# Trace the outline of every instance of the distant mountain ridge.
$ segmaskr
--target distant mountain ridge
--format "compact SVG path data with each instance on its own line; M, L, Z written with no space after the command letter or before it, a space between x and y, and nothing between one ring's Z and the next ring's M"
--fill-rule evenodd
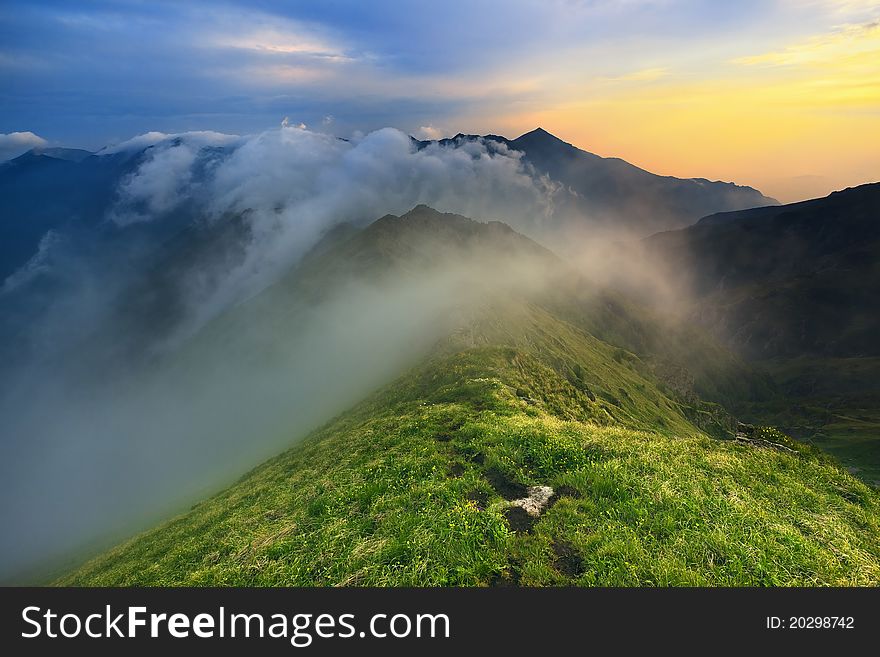
M752 188L698 179L687 180L657 176L616 158L605 158L580 150L540 128L514 139L496 135L462 135L436 142L446 148L468 140L480 140L490 152L510 149L524 153L528 171L538 178L539 186L552 191L552 209L528 234L560 248L573 233L618 230L640 237L662 230L689 225L703 216L720 211L734 210L776 203ZM150 158L160 143L118 150L91 152L85 150L53 147L35 149L0 165L0 283L24 265L38 252L40 242L52 231L114 231L112 223L105 220L115 201L120 184ZM227 157L236 147L195 145L199 153L193 172L195 179L204 174L204 163ZM193 210L184 203L178 213L180 221L152 222L151 230L177 230L196 217L190 216ZM435 142L413 140L415 148L422 149ZM167 141L170 146L181 143L180 135Z
M880 335L880 313L876 301L880 295L880 182L838 191L826 197L792 204L713 215L688 228L655 235L646 240L650 250L671 262L681 262L699 302L699 320L729 341L741 354L755 359L809 354L831 356L880 356L876 335Z
M707 214L779 204L775 199L765 196L753 188L732 183L712 181L703 178L687 179L656 175L618 158L604 158L571 145L539 127L514 139L489 134L484 136L459 134L454 137L437 141L416 141L421 149L433 143L446 146L469 140L504 144L507 148L522 152L536 171L565 186L569 194L563 197L559 215L567 215L564 228L622 228L640 235L689 225Z
M29 156L43 156L63 160L75 162L79 162L96 154L94 152L82 149L58 147L41 147L32 149L20 157Z

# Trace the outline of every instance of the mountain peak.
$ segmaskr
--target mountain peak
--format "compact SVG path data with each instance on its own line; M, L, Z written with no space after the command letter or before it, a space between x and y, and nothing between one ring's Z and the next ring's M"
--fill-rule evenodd
M588 156L593 154L581 150L540 127L537 128L518 137L510 142L513 147L519 150L523 150L528 153L530 149L533 153L539 150L546 153L565 153L570 156L576 152L586 153Z
M524 139L535 140L539 139L544 140L552 140L557 142L566 143L561 139L543 128L539 126L532 130L521 135L513 141L526 140Z
M441 214L439 211L433 208L426 204L422 203L415 206L410 210L402 216L409 216L417 214L430 214L437 215Z
M408 230L418 230L429 226L449 228L456 226L468 225L477 223L471 219L452 213L445 213L425 204L419 204L401 215L387 214L376 221L366 230L388 230L397 231L404 228Z

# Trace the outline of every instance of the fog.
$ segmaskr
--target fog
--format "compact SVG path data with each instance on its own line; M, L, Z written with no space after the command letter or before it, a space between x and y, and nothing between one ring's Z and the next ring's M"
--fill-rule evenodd
M187 502L198 500L296 441L301 435L354 403L412 363L456 324L472 290L460 272L435 270L424 276L379 287L353 284L334 293L330 301L313 308L292 299L281 318L265 311L233 315L210 333L147 365L117 370L100 358L78 357L76 365L55 370L56 362L30 371L31 379L19 383L3 400L4 433L20 440L3 446L3 522L17 531L3 534L4 564L8 570L43 556L61 556L94 538L116 537L157 520ZM83 370L97 363L99 372ZM285 300L279 292L272 301Z
M341 276L307 290L297 284L296 266L336 226L362 227L388 213L401 214L420 203L483 220L500 219L536 236L551 216L559 187L533 172L518 153L474 143L417 150L407 135L389 128L349 141L287 125L247 137L202 133L142 136L106 152L143 151L138 166L119 181L115 199L97 233L48 232L30 263L6 280L0 296L3 365L0 369L0 486L0 579L31 582L187 507L286 447L412 365L469 315L468 308L493 289L538 284L540 274L509 261L450 258L448 252L425 258L426 266L373 280ZM176 231L150 232L153 225L172 225Z

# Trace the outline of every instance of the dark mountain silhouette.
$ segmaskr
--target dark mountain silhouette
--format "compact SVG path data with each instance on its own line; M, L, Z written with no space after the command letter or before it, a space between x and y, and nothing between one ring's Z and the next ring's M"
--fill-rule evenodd
M649 248L671 262L678 262L697 296L695 316L744 355L751 358L793 357L807 354L827 356L880 356L880 304L880 182L835 192L826 197L788 205L712 215L686 229L658 234L646 240Z
M40 155L57 159L75 162L80 162L95 154L93 152L81 149L58 147L47 147L45 148L35 148L28 152L32 155Z
M699 178L685 179L653 174L618 158L604 158L576 147L558 138L540 127L515 139L494 135L481 136L460 134L435 143L448 146L464 140L479 140L504 144L509 148L522 152L538 174L543 174L564 186L564 193L560 194L557 227L591 229L601 228L624 229L643 235L661 230L685 226L710 213L778 204L776 200L765 196L753 188ZM426 147L431 141L419 141L420 147Z

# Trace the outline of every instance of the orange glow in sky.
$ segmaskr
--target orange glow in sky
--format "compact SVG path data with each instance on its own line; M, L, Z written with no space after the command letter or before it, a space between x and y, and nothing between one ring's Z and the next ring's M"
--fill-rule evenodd
M532 106L503 116L500 128L513 135L540 126L579 147L604 156L620 157L658 174L728 180L754 186L784 203L822 195L839 188L880 180L880 21L867 24L839 26L825 34L809 37L779 49L721 61L698 63L677 71L674 67L655 66L619 76L584 80L581 92L573 85L553 85L564 93L550 93Z

